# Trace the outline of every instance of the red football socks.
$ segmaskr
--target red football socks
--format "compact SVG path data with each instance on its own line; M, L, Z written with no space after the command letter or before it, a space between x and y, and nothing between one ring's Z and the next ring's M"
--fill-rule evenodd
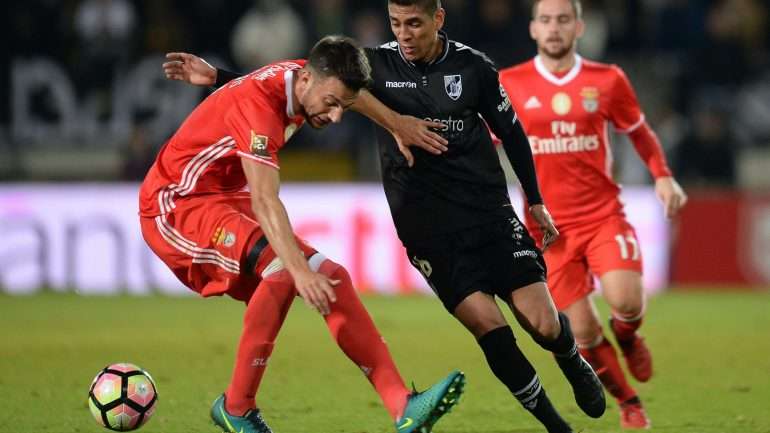
M231 415L241 416L250 409L255 408L255 397L272 351L275 340L296 295L296 291L290 279L282 279L271 278L261 282L249 301L244 318L243 329L238 348L235 365L231 381L226 393L226 409Z
M392 419L396 420L402 415L409 392L402 379L385 343L359 298L353 286L348 272L343 267L326 259L318 271L335 280L341 280L334 288L338 300L330 305L331 313L324 317L332 336L343 351L364 373L382 400Z
M629 384L620 365L616 352L612 345L602 336L601 342L593 347L587 348L583 347L579 349L580 353L591 365L609 393L615 397L620 402L624 402L636 396L636 392Z
M635 317L625 317L613 311L611 323L612 330L619 342L623 342L631 340L634 338L636 332L642 324L643 316L639 315Z
M333 262L325 260L318 271L341 283L333 287L338 300L330 305L331 313L324 318L332 336L343 351L365 374L382 400L391 417L395 420L402 415L409 393L382 338L360 300L345 269ZM255 396L279 331L296 295L296 291L285 269L261 282L248 304L244 319L244 323L231 382L226 392L226 409L231 415L242 416L247 410L255 408Z

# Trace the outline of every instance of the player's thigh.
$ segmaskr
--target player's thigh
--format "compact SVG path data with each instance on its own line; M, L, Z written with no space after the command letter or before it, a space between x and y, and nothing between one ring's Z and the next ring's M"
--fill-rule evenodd
M640 246L634 228L622 217L618 216L610 219L598 227L588 246L586 256L592 273L598 276L602 285L602 290L605 298L613 309L619 310L623 313L632 313L642 308L643 294L641 274L643 264Z
M508 325L495 300L494 296L480 291L476 291L465 297L457 306L454 310L453 314L477 339L493 330Z
M514 218L485 226L485 237L482 241L483 246L469 253L479 257L484 268L483 290L497 295L506 302L510 301L512 292L516 292L535 284L545 287L547 268L541 251L536 245L534 240L517 219Z
M585 259L578 256L573 256L573 260L563 262L559 268L549 268L547 284L556 307L558 311L564 311L577 301L589 297L594 290L593 278L589 271L588 265ZM554 252L548 250L545 254L546 258Z
M590 240L586 249L586 256L591 272L600 277L609 271L620 270L627 270L642 273L642 255L640 245L634 229L622 216L615 216L595 226L590 234Z
M420 243L413 243L405 246L410 263L422 274L428 284L440 300L448 312L453 314L458 305L468 296L480 290L479 281L483 278L484 268L478 255L468 253L463 241L456 233Z
M556 308L545 282L536 282L517 289L511 292L509 300L509 304L517 320L524 329L532 335L536 337L550 339L555 338L559 335L560 327Z
M599 316L591 296L587 296L577 300L562 311L569 317L570 325L578 345L589 346L601 335L601 325Z
M644 308L644 291L642 281L642 274L636 271L628 270L613 270L605 273L600 277L603 296L612 310L624 316L635 316L641 313Z
M193 289L205 296L220 295L226 293L237 299L247 301L258 283L257 277L247 264L247 257L256 240L262 236L261 228L251 214L248 195L223 196L194 198L178 202L173 212L156 218L156 223L167 247L189 258L189 264L186 271Z

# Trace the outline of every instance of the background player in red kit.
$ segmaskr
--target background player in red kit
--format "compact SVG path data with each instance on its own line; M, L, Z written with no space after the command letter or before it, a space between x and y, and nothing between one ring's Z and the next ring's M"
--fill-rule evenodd
M686 201L686 196L671 174L657 138L646 122L630 83L621 69L616 66L587 61L576 54L576 41L584 31L580 2L576 0L541 0L534 3L530 32L538 47L538 56L528 62L501 71L500 78L528 134L544 199L563 236L544 253L548 269L548 284L557 308L568 315L582 355L591 363L607 389L619 402L621 409L621 425L626 428L647 428L650 424L636 392L629 384L619 364L617 354L605 337L593 302L589 296L593 290L593 275L599 278L604 296L612 311L610 327L626 360L630 372L639 381L647 381L652 373L651 355L643 340L636 332L642 322L645 305L641 277L642 259L634 228L627 222L619 196L620 189L612 175L612 153L607 133L609 122L621 133L628 134L638 153L654 177L656 193L663 203L667 217L674 217ZM537 231L537 225L528 220L529 227Z
M215 401L210 414L217 425L228 432L250 433L271 431L261 416L254 399L278 333L296 294L323 315L329 329L344 353L364 371L402 433L428 428L456 402L465 380L461 372L455 372L425 392L410 395L378 331L359 300L346 270L294 236L284 207L279 198L279 150L304 121L316 129L340 120L344 110L349 107L369 80L371 69L362 50L348 38L326 37L313 48L308 59L273 63L229 83L202 101L162 149L141 187L140 208L142 233L150 248L165 262L185 285L204 296L227 294L247 304L233 375L227 391Z

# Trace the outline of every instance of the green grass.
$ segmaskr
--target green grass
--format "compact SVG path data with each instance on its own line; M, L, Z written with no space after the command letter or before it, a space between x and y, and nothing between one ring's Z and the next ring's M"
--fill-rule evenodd
M145 433L217 432L208 419L209 404L225 388L230 374L244 306L229 299L146 297L88 297L46 294L28 297L0 297L0 432L105 432L91 418L86 405L87 389L95 373L110 362L131 361L149 370L158 383L160 398L156 416L141 430ZM677 433L770 433L770 293L673 293L652 299L644 331L655 354L656 375L650 383L637 386L653 422L653 431ZM377 397L356 367L343 356L326 332L323 321L297 301L280 336L259 396L259 403L276 433L392 433L391 423ZM405 377L423 388L458 367L468 374L468 389L458 408L438 424L435 433L519 433L544 431L491 375L473 339L446 314L436 299L417 297L399 298L372 297L364 299ZM515 325L514 330L523 348L537 368L553 401L578 432L595 433L619 431L617 406L612 403L602 420L592 420L581 414L554 362Z

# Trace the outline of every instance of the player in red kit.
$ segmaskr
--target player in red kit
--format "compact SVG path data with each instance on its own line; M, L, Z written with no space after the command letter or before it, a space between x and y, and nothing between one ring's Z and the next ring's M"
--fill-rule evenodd
M548 204L562 237L544 253L548 269L548 284L557 308L568 315L581 352L592 365L607 389L618 400L621 410L621 426L625 428L648 428L650 424L637 393L626 380L614 348L605 337L601 323L590 295L593 291L593 276L599 277L603 295L612 310L609 326L625 358L631 376L644 383L652 376L652 359L647 346L637 332L644 316L645 304L641 275L642 257L634 228L627 222L619 196L620 188L612 176L612 151L608 137L609 123L618 131L628 135L639 155L655 179L655 188L668 217L674 217L686 201L686 195L672 176L657 138L646 122L630 83L620 67L585 60L576 54L576 41L584 31L579 0L539 0L534 3L530 32L538 47L538 55L533 60L501 71L500 79L528 135L544 200ZM528 227L537 231L537 225L528 220Z
M280 328L296 295L322 314L332 335L345 354L363 370L401 432L427 431L457 400L465 383L463 373L455 372L423 393L409 393L378 331L357 296L347 271L294 236L287 214L278 196L280 162L277 154L292 134L306 122L316 129L338 121L369 80L371 69L362 50L348 38L325 37L311 50L308 60L278 61L230 82L201 102L161 150L140 189L141 229L147 243L185 285L204 296L227 295L247 303L232 379L225 393L216 399L210 413L215 423L226 432L271 433L255 404L255 397Z

